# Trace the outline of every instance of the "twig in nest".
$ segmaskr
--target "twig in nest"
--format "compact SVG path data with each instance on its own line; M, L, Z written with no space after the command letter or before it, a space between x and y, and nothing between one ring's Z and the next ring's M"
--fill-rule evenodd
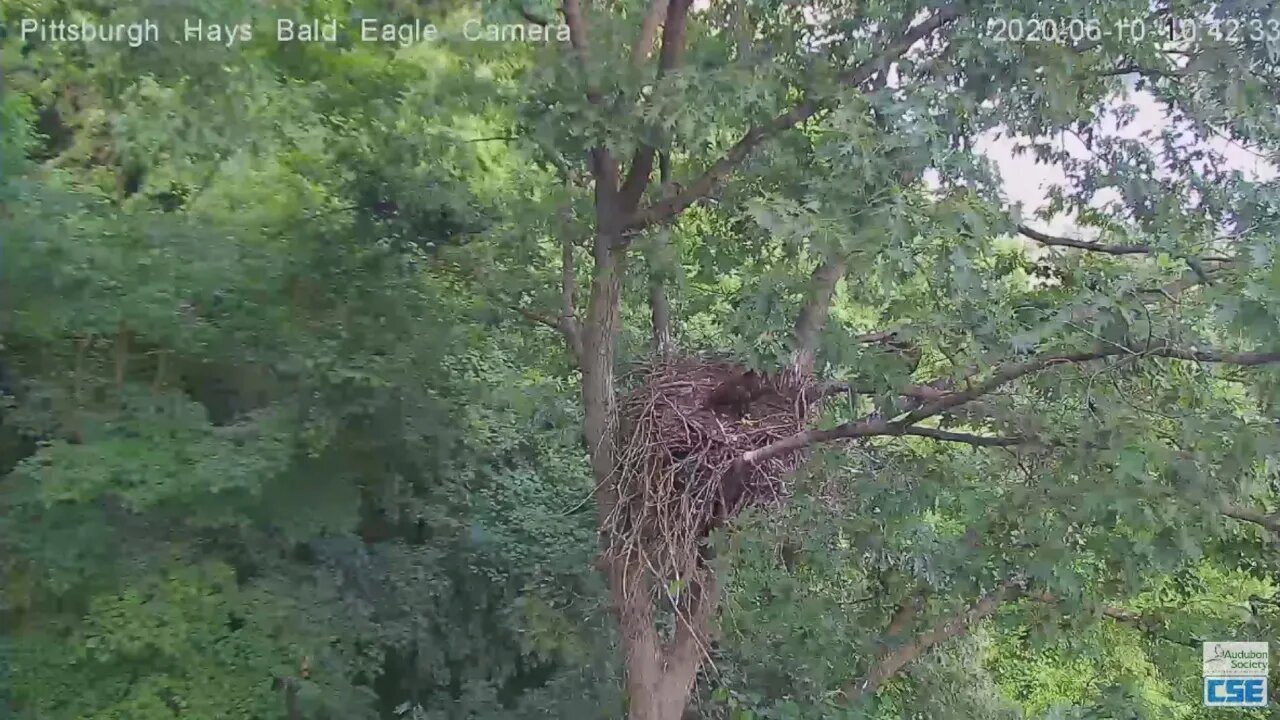
M639 386L620 404L618 501L608 521L608 551L614 559L633 567L645 568L662 587L693 587L708 571L698 548L713 529L727 524L746 507L778 503L788 495L787 476L802 458L795 454L745 466L740 460L744 453L763 447L801 430L819 395L808 384L796 385L765 376L763 393L752 399L748 418L729 418L706 406L708 395L728 379L741 375L745 370L732 364L685 358L657 363L641 375Z

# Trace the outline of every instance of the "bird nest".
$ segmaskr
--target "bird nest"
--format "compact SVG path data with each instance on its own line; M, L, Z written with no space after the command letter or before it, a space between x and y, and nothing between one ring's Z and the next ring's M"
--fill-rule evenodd
M777 505L789 495L788 477L801 460L800 453L789 453L749 463L742 456L801 431L819 395L807 381L759 373L734 364L686 358L648 365L640 374L638 385L622 399L619 410L618 473L616 484L618 499L608 523L608 551L612 560L643 568L664 584L696 582L706 563L702 545L711 531L726 524L748 507Z

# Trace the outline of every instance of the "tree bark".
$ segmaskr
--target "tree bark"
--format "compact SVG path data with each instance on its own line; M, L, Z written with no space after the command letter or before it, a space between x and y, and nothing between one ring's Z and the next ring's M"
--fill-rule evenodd
M639 207L649 183L657 148L648 144L638 148L623 181L617 159L602 145L589 151L590 167L595 186L595 228L592 281L585 316L580 324L573 323L572 248L564 248L563 309L559 321L538 320L562 330L581 368L585 437L596 488L597 511L602 543L608 548L609 520L618 502L616 470L617 413L614 371L621 290L625 276L628 232L672 219L726 179L764 141L813 117L826 103L806 96L796 106L749 130L720 160L713 162L691 186L640 212ZM680 720L702 661L707 631L718 600L718 587L711 569L703 586L690 589L671 641L664 647L655 624L655 607L647 585L652 582L646 567L607 557L604 565L619 618L626 664L629 720ZM661 0L652 0L632 53L632 64L641 65L649 54L657 25L663 24L658 76L678 66L684 47L689 0L668 0L664 13ZM843 263L820 271L813 307L797 325L797 367L811 374L818 334L825 323L834 286L844 271ZM958 18L959 9L948 5L887 45L881 55L851 70L841 80L854 87L860 86L886 63L904 54L911 44ZM602 93L594 80L586 18L580 0L563 0L562 10L570 30L571 50L586 81L586 97L594 106L603 103ZM670 310L661 287L651 287L656 345L659 349L670 344Z
M650 297L652 332L652 351L659 358L669 358L674 352L675 346L669 302L666 293L664 284L660 278L653 278L650 282Z
M852 701L874 694L884 682L892 678L909 665L922 657L935 646L953 638L970 632L974 625L992 615L1004 602L1018 593L1018 580L1013 580L1001 584L996 589L980 598L963 612L951 617L907 642L897 646L880 657L866 675L848 685L843 692L846 699Z
M651 252L649 266L649 299L651 312L652 334L652 352L659 358L666 359L674 353L675 344L670 306L667 293L666 280L670 268L665 266L668 260L667 251L668 240L663 237L655 238L655 246ZM660 187L663 192L668 191L670 180L670 155L669 150L659 153L659 179Z
M846 262L842 259L828 259L813 272L810 297L799 313L793 330L794 344L790 370L797 378L812 376L815 366L818 341L829 316L829 312L835 288L846 269Z
M597 229L593 250L594 264L586 321L581 328L582 401L585 413L584 430L596 486L597 510L602 546L608 548L609 519L618 501L616 470L617 409L614 370L621 290L626 267L626 245L621 235L621 219L627 217L621 195L604 184L596 189ZM629 720L679 720L685 709L702 655L688 652L689 642L702 636L714 600L711 596L686 618L694 626L677 633L670 648L664 648L655 625L655 613L647 567L608 557L606 568L614 606L618 616L625 662Z

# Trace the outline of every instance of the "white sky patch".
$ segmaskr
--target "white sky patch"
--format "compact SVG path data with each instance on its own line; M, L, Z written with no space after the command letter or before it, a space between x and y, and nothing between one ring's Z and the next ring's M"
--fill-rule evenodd
M982 135L976 147L994 163L1000 174L1006 199L1011 203L1021 203L1026 217L1047 204L1047 193L1052 184L1065 185L1066 179L1060 166L1038 162L1031 151L1015 157L1015 146L1029 142L1027 137L1010 137L998 130ZM1103 124L1104 134L1109 137L1139 139L1147 132L1157 136L1164 130L1173 127L1163 107L1146 91L1130 91L1126 97L1117 97L1112 106L1128 103L1138 110L1132 123L1120 129L1111 119ZM1275 165L1262 158L1254 151L1225 137L1217 136L1197 142L1197 146L1221 153L1230 169L1238 170L1254 180L1274 179L1279 174ZM1059 215L1047 223L1032 220L1028 223L1046 232L1079 237L1087 237L1073 231L1074 225L1071 216ZM1076 157L1085 158L1090 154L1080 140L1068 133L1055 139L1054 144ZM1101 191L1091 204L1100 205L1116 196Z
M1091 231L1078 229L1070 215L1061 214L1046 222L1033 219L1034 213L1047 205L1048 192L1053 185L1066 185L1066 176L1060 166L1039 161L1031 151L1016 156L1013 149L1030 141L1026 136L1008 136L1007 130L997 129L978 137L976 148L994 164L999 174L1005 199L1011 204L1020 204L1028 223L1045 232L1089 239ZM1129 103L1137 110L1133 120L1124 127L1118 127L1110 112L1103 113L1107 119L1102 123L1102 134L1109 137L1139 139L1148 134L1158 137L1162 131L1174 127L1166 111L1149 93L1132 89L1113 100L1107 110ZM1276 166L1252 150L1222 135L1197 141L1196 146L1216 151L1224 157L1228 168L1238 170L1254 180L1275 179L1280 173ZM1087 158L1090 152L1078 138L1066 133L1055 139L1054 144L1078 158ZM807 6L804 11L806 21L816 27L822 27L829 13ZM1103 190L1096 194L1090 204L1099 206L1118 197L1114 191ZM926 187L938 187L936 171L927 170L923 179ZM710 8L710 0L693 0L692 8L696 13ZM897 64L890 68L889 87L898 87ZM928 18L928 11L921 11L916 23ZM926 42L920 41L908 52L917 52Z

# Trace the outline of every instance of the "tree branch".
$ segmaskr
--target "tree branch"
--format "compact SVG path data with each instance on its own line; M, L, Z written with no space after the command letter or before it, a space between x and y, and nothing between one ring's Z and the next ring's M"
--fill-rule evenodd
M1190 647L1198 650L1200 646L1198 642L1175 638L1155 631L1153 618L1134 611L1112 606L1102 606L1099 612L1102 616L1133 627L1143 633L1153 638L1174 644ZM1058 599L1045 591L1028 596L1032 600L1053 605L1058 605Z
M560 222L557 229L560 242L561 254L560 311L558 318L549 315L515 305L508 306L513 310L531 322L555 329L563 335L567 346L575 362L580 365L582 358L582 334L576 311L578 289L572 235L572 206L566 203L558 212Z
M658 201L634 214L627 226L628 230L639 230L678 214L711 193L747 160L755 149L769 139L806 121L833 102L806 95L804 99L788 110L750 129L722 157L711 164L701 176L686 185L682 191ZM858 87L872 77L875 73L907 52L913 44L960 18L962 11L955 3L945 6L889 44L879 53L842 75L841 79L847 86Z
M887 681L941 643L970 632L978 623L994 614L1003 604L1021 597L1046 604L1057 605L1059 600L1047 591L1027 594L1023 588L1024 576L1017 575L981 598L963 611L880 656L864 676L846 686L843 693L847 700L854 701L874 693ZM1106 605L1100 608L1100 616L1132 626L1161 640L1190 647L1198 647L1197 643L1182 640L1151 632L1152 619L1132 610ZM889 638L906 627L904 619L914 614L907 611L908 604L900 605L886 634Z
M1222 509L1222 514L1237 520L1254 524L1276 533L1280 533L1280 513L1269 514L1250 508L1234 505L1228 505Z
M585 24L585 20L579 0L563 0L562 11L569 27L571 45L578 57L580 68L584 73L589 69L589 53L590 45Z
M534 13L521 3L519 10L520 15L529 23L546 27L551 21Z
M1023 361L1005 363L996 367L989 377L979 382L970 379L959 384L968 386L964 389L947 393L892 421L876 416L872 416L827 429L812 429L800 432L761 448L745 453L738 461L745 463L755 463L805 448L812 445L833 440L877 436L895 436L907 434L907 429L919 422L971 401L1017 379L1055 365L1090 362L1118 355L1131 355L1131 350L1119 347L1107 347L1092 351L1049 354ZM1220 363L1249 367L1280 362L1280 352L1273 351L1236 353L1188 348L1154 347L1132 355L1139 357L1161 357L1199 362Z
M576 362L580 363L583 351L581 333L576 314L577 288L576 270L573 251L573 244L566 227L561 229L561 314L559 321L559 328L564 335L570 350Z
M671 268L659 266L667 264L668 256L664 251L670 239L663 237L654 238L654 246L651 251L649 262L649 296L651 315L651 333L652 351L657 358L669 358L675 350L675 339L669 299L667 293L666 272ZM659 154L660 180L662 187L667 187L670 179L670 156L664 152Z
M660 6L665 0L653 0L654 5L646 19L646 25L657 16L660 20L664 15L666 21L663 28L658 74L659 80L680 64L686 42L687 18L692 0L667 0L665 13ZM652 145L646 143L637 148L621 191L623 207L629 215L634 212L649 184L657 149ZM643 27L641 41L645 40L645 32L649 33L647 42L652 45L652 34L656 29L656 23L653 28ZM641 46L637 45L633 50L633 60L643 62L636 54Z
M668 0L651 0L649 8L642 23L640 34L632 49L631 58L634 65L639 66L645 62L649 57L658 28L662 24L667 12Z
M665 665L663 676L667 696L684 698L692 687L697 675L697 671L708 645L709 627L719 600L719 585L714 571L708 571L703 579L690 585L688 596L689 600L687 609L677 614L675 630L671 641L663 654Z
M1103 606L1100 613L1105 617L1124 622L1136 623L1142 621L1142 615L1136 612L1110 606ZM1050 593L1046 592L1031 593L1026 596L1029 599L1046 604L1055 605L1059 603L1058 599Z
M946 431L941 429L925 427L907 427L902 434L924 437L944 441L968 444L977 447L1006 447L1029 444L1033 444L1033 441L1027 438L1015 436L1008 437L990 436L984 436L966 433Z
M586 85L586 94L590 103L597 105L602 101L602 96L590 77L592 65L590 57L590 45L583 11L579 0L563 0L562 11L570 31L570 40ZM603 199L608 207L613 207L615 203L614 196L618 193L620 173L617 162L605 147L599 146L589 150L589 165L596 182L597 204Z
M882 644L887 644L894 642L914 624L919 614L924 610L928 595L927 590L921 590L899 603L882 635Z
M546 326L559 331L560 327L559 322L554 318L544 314L514 305L510 305L510 309L516 312L529 321Z
M1093 74L1098 77L1116 77L1131 74L1137 74L1157 78L1165 78L1174 79L1184 77L1191 74L1191 70L1187 68L1168 70L1130 63L1105 70Z
M1150 254L1152 250L1151 246L1144 244L1122 245L1109 245L1057 236L1047 234L1024 225L1018 225L1017 229L1020 234L1044 245L1076 248L1091 251L1115 255L1138 254Z
M1067 247L1114 255L1153 254L1157 251L1148 244L1113 245L1058 236L1047 234L1024 225L1020 225L1016 228L1020 234L1041 244L1048 246ZM1230 258L1215 256L1197 258L1198 260L1212 262L1231 262Z
M848 684L842 692L846 700L854 701L873 694L888 680L919 659L936 646L955 637L969 633L976 624L989 617L1005 602L1018 594L1021 578L1014 578L1002 583L994 590L984 595L964 610L916 636L910 641L896 647L879 658L864 676Z
M790 371L798 378L812 376L816 359L817 346L822 330L828 319L830 307L835 288L846 271L846 261L842 258L830 258L821 264L812 275L811 295L799 314L795 323L793 332L794 344Z

